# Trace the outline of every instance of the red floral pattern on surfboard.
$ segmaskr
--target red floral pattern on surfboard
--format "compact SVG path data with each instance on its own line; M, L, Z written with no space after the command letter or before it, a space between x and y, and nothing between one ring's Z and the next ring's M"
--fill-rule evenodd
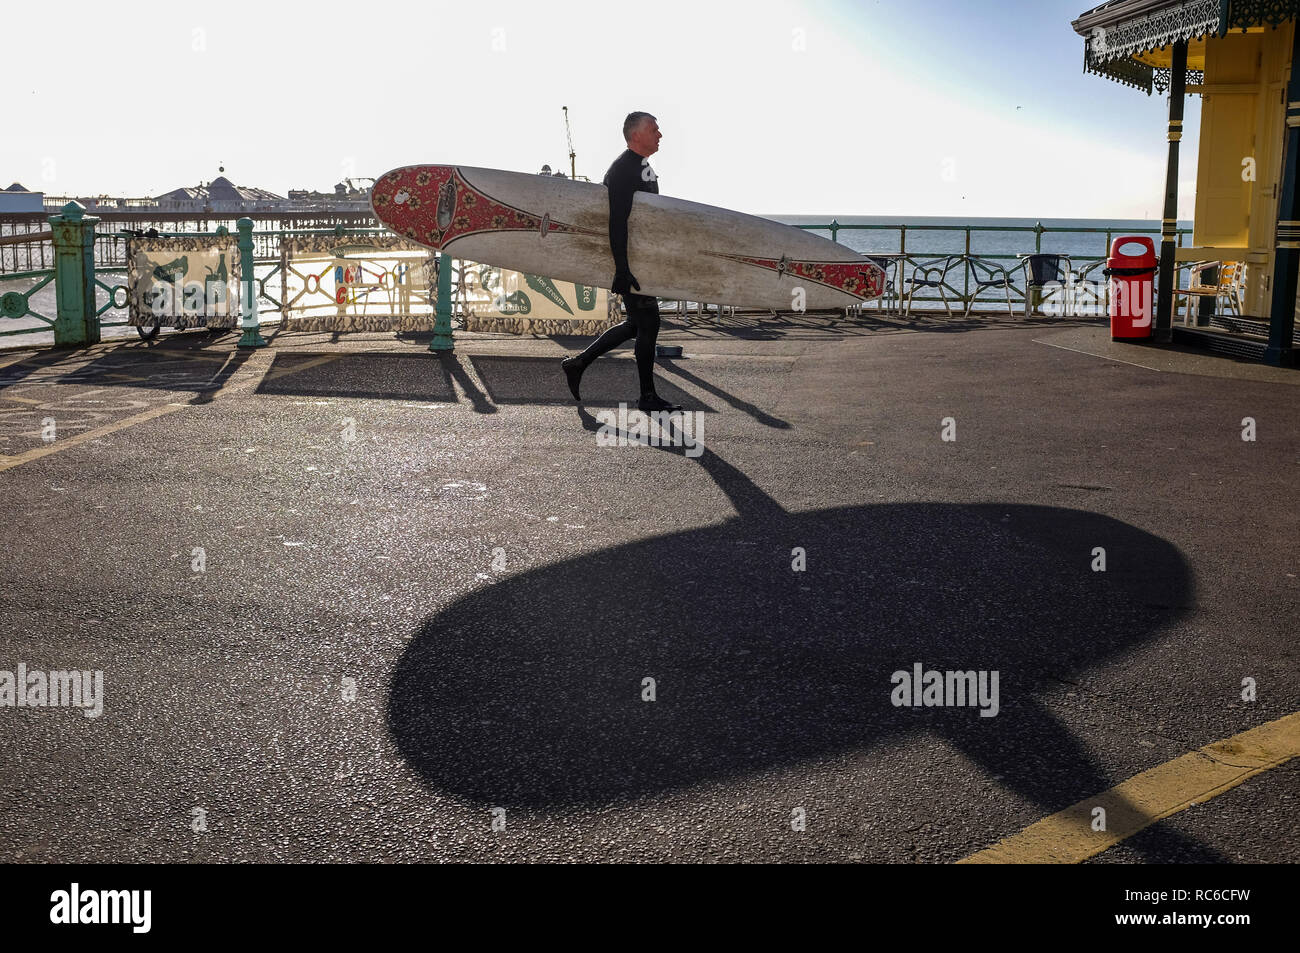
M540 215L502 203L470 184L458 168L449 166L413 166L390 171L377 181L372 191L371 203L377 217L391 230L416 242L441 250L455 241L472 234L505 231L532 231L544 236L550 233L568 233L598 235L602 233L551 219L548 214Z
M849 262L800 261L787 258L776 259L713 253L709 253L717 257L753 265L834 289L864 300L877 298L883 293L885 282L884 272L879 266L869 261Z

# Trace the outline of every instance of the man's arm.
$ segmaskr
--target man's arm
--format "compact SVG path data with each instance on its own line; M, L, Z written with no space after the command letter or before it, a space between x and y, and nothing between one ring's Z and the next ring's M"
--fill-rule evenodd
M616 293L627 294L633 285L638 291L640 287L630 270L627 257L628 235L628 222L637 185L625 172L612 176L607 187L609 198L609 232L610 246L615 266L615 277L610 289Z

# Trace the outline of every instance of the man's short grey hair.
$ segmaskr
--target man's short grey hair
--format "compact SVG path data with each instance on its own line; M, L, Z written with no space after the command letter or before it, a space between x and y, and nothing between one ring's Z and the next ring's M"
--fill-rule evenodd
M646 120L655 120L657 121L655 117L647 112L639 111L635 111L628 114L623 125L623 133L625 141L629 139L631 134Z

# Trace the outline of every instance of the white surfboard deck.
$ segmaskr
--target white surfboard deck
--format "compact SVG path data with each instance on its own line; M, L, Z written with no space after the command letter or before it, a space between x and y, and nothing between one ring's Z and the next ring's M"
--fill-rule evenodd
M608 238L608 194L605 186L561 178L473 167L425 165L395 169L378 179L370 199L377 218L397 234L455 257L593 287L608 288L615 271ZM628 261L643 294L664 298L779 310L842 309L880 296L885 276L878 266L844 246L794 226L726 209L640 191L635 195L629 221Z

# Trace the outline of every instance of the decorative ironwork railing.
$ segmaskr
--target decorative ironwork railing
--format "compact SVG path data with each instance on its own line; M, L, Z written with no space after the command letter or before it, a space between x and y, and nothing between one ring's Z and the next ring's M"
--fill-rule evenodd
M298 229L290 230L252 231L253 265L252 283L260 319L276 314L282 321L289 312L299 316L336 310L345 303L338 299L338 289L322 279L325 273L304 273L292 255L293 248L316 239L325 247L335 243L369 243L390 241L390 232L376 225L369 228ZM429 291L429 281L410 282L406 273L398 279L377 272L377 286L372 288L367 281L349 282L356 299L384 296L390 299L390 307L399 302L411 307L412 291ZM127 324L131 290L127 280L111 285L96 278L96 283L109 297L98 310L99 316L109 311L122 312L122 320L103 321L103 326ZM150 239L188 239L199 242L217 237L217 231L163 231ZM97 234L96 243L125 242L134 235ZM453 299L464 299L457 289ZM366 318L364 303L359 317Z
M1007 266L1011 275L1020 277L1010 288L1014 301L1025 304L1025 270L1021 263L1030 254L1056 254L1069 259L1071 276L1082 284L1080 291L1090 300L1105 301L1102 271L1106 254L1080 252L1077 247L1053 247L1050 236L1104 235L1104 249L1109 249L1117 235L1153 235L1159 248L1160 229L1063 226L1045 226L1040 222L1030 226L995 225L889 224L843 224L834 219L828 223L800 224L802 229L827 233L833 241L840 242L840 232L893 233L898 243L883 241L868 249L853 249L868 257L877 256L892 261L887 273L893 287L892 299L899 304L908 291L908 279L922 275L923 265L948 258L964 260L947 272L955 280L945 280L940 289L915 294L911 302L926 308L941 305L946 294L964 307L975 292L987 295L989 307L996 308L1002 289L981 292L971 285L980 278L977 268L970 265L970 260ZM976 236L989 234L1024 235L1027 241L1032 235L1033 248L1015 252L974 249ZM945 242L942 247L932 240L927 247L908 248L910 234L915 245L926 245L915 236L942 233L961 236L960 243ZM1177 262L1175 288L1187 288L1186 278L1192 263ZM1067 289L1063 287L1041 296L1047 305L1061 304ZM1177 229L1177 245L1182 248L1191 228ZM984 304L985 298L976 298L977 303ZM1044 247L1044 236L1048 236L1048 246Z
M214 232L221 225L233 232L239 217L254 220L259 236L278 232L331 229L341 225L346 229L379 228L371 212L328 211L302 212L287 211L234 213L161 212L153 210L112 209L93 209L86 212L99 218L95 252L97 267L125 266L125 232L146 232L151 229L159 233L178 234ZM49 215L42 212L6 213L0 213L0 275L51 267L53 263Z
M0 319L7 319L6 326L0 326L0 337L28 333L46 331L54 327L55 319L52 314L46 314L41 308L50 310L54 300L52 284L55 276L54 269L42 269L0 276ZM32 302L32 298L42 292L49 285L48 304L41 302L39 307ZM7 326L9 322L23 322L17 327Z
M825 223L803 224L797 227L824 233L838 243L844 233L863 232L881 236L883 241L870 243L886 261L892 288L876 307L901 310L904 306L933 311L946 299L957 309L972 303L983 311L1000 311L1007 293L1002 287L981 289L974 283L981 277L969 263L972 259L1006 268L1013 277L1008 292L1022 310L1026 301L1025 272L1019 261L1028 253L1045 254L1061 251L1052 238L1090 234L1105 238L1106 249L1118 234L1145 234L1159 237L1158 229L1122 229L1114 227L900 224L843 224L835 220ZM364 238L387 234L371 217L366 226L264 230L252 232L255 268L253 278L260 313L282 316L293 295L285 296L290 275L282 249L287 239L320 236ZM37 267L0 274L0 320L0 337L49 330L55 320L54 269ZM95 236L96 292L95 312L104 327L126 325L130 290L125 276L127 231L107 231L102 221ZM1067 294L1073 302L1104 306L1103 254L1083 255L1068 252L1072 276L1086 283L1079 289L1049 289L1037 296L1045 307L1059 306ZM47 238L33 231L17 231L20 242L0 245L0 252L26 248L21 261L54 264ZM947 273L939 287L912 287L909 282L923 263L951 257L961 261ZM1014 253L982 247L990 233L1023 234L1025 250ZM466 299L453 264L452 314L463 322ZM161 236L199 238L214 235L214 231L162 231ZM1179 262L1177 287L1183 288L1189 263ZM1191 229L1178 229L1178 244L1182 246ZM939 232L951 233L947 242L935 241ZM12 223L8 232L0 221L0 234L8 235L16 231ZM30 244L21 241L28 233L32 236ZM31 250L44 243L45 251ZM960 236L955 246L950 236ZM33 227L41 218L33 215Z

